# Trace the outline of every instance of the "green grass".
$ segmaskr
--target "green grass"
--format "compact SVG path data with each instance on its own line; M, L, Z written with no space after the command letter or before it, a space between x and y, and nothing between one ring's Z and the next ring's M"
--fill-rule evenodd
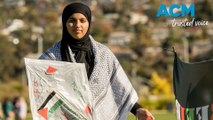
M150 112L154 115L155 119L156 120L177 120L176 116L174 112L160 111L152 111L154 112ZM136 120L135 116L132 114L131 113L128 117L128 120Z
M156 120L177 120L176 117L175 113L174 112L160 111L152 111L154 112L150 112L154 115L155 119ZM130 113L128 117L128 120L136 120L135 116L134 115ZM26 120L32 120L32 118L31 114L29 114Z

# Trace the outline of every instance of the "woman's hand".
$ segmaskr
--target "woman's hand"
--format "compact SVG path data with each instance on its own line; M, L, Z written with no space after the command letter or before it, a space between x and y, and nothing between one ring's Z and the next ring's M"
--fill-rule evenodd
M154 119L153 115L146 109L141 108L137 109L136 116L137 120L154 120Z

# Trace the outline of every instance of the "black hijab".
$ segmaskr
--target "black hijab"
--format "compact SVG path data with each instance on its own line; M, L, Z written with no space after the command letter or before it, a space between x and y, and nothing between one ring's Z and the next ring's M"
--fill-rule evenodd
M85 65L88 77L89 78L92 72L94 65L94 54L93 56L91 41L89 37L89 33L91 24L91 12L90 8L86 5L82 3L76 2L77 3L72 3L66 6L63 11L62 16L63 31L62 35L61 48L61 53L62 61L74 62L71 59L69 52L68 46L70 47L72 51L75 55L76 62L81 63L85 63ZM84 15L87 19L89 23L89 27L87 32L80 40L72 37L67 30L66 25L67 20L69 19L72 14L74 14L75 13L80 13Z

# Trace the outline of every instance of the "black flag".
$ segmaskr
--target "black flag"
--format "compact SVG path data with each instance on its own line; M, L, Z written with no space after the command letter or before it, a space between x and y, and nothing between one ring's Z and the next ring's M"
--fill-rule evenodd
M178 120L213 120L213 61L205 61L193 63L186 63L181 61L178 57L176 53L174 51L175 55L174 59L173 78L174 92L176 100L177 116Z

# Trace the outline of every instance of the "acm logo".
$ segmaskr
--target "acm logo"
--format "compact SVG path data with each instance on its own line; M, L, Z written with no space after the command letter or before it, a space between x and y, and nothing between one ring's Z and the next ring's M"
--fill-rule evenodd
M159 17L163 15L167 17L171 16L172 17L183 17L187 15L191 15L189 16L194 17L195 15L195 6L194 4L190 4L187 8L187 5L185 4L180 4L182 5L177 4L173 4L167 8L165 4L161 4L159 7L158 11L156 16ZM181 11L179 12L173 12L176 10Z

